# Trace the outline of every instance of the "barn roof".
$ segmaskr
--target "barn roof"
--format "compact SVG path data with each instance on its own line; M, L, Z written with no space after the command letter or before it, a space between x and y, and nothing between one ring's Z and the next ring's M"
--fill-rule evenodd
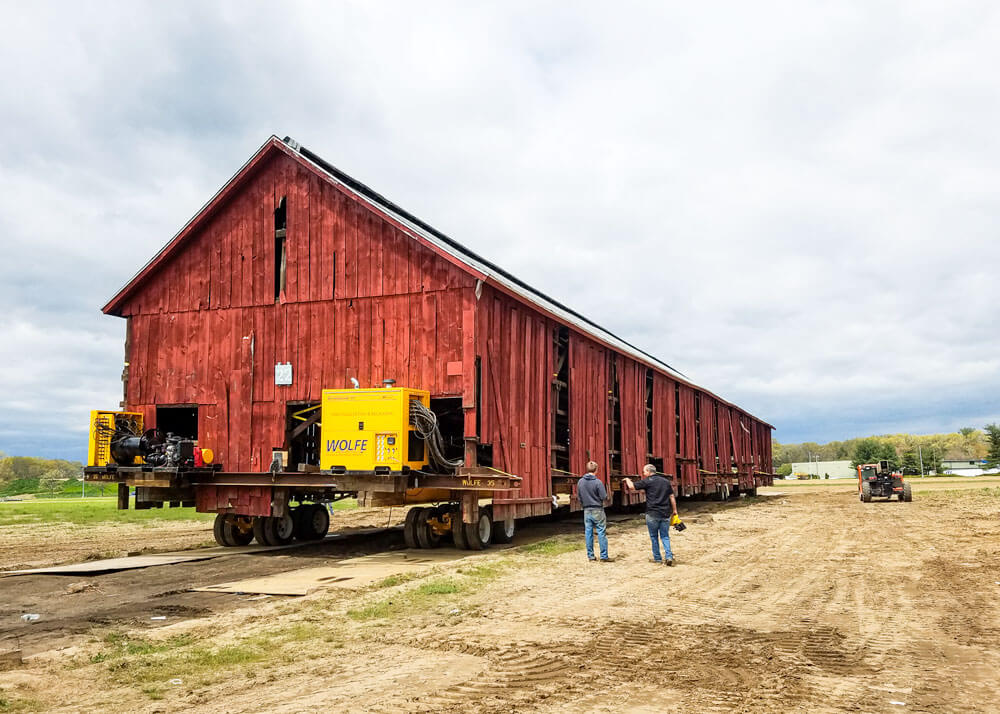
M282 139L272 135L254 155L116 295L102 308L105 313L118 315L126 299L137 290L146 279L170 258L197 229L247 178L266 157L276 150L289 155L392 219L432 248L486 282L497 286L621 352L694 386L688 377L660 359L635 346L581 314L535 288L431 226L309 150L290 137Z

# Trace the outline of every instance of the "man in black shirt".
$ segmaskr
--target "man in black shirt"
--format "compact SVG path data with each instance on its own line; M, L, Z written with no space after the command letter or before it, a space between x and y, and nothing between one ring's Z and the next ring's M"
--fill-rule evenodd
M676 501L670 480L657 473L654 465L648 464L643 468L644 479L634 482L628 477L622 480L629 489L646 491L646 524L652 544L653 561L657 563L664 562L671 567L674 563L669 537L670 519L672 515L677 515ZM664 551L662 562L658 540L663 541Z

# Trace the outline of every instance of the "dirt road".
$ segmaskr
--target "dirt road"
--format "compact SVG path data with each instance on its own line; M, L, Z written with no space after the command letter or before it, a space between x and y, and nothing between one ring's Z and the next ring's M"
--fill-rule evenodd
M257 600L216 594L183 593L191 612L157 628L112 614L58 643L52 640L25 664L0 673L0 701L10 710L125 711L469 711L612 712L711 711L997 711L996 686L1000 672L1000 489L916 490L914 503L859 503L848 483L823 489L771 489L786 494L724 504L682 504L690 528L672 538L679 563L672 569L647 563L648 540L641 517L624 517L609 527L614 564L586 562L576 523L542 524L524 530L515 546L448 564L421 578L392 580L358 590L321 591L302 598ZM156 592L222 578L224 568L259 569L264 556L223 559L133 572L129 577L156 603ZM311 565L349 555L322 551L308 553ZM297 556L284 555L286 568L303 567ZM33 577L39 589L51 588L52 577ZM117 575L94 578L99 587L109 587ZM5 610L1 623L10 628L12 612ZM0 580L0 594L10 588L10 580ZM57 595L65 603L80 595Z

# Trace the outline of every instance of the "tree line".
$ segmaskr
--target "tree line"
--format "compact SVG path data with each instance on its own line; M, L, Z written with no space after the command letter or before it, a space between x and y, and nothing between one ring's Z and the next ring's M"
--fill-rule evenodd
M908 474L920 474L922 461L923 473L940 472L942 460L985 460L988 467L1000 466L1000 425L991 423L980 429L965 427L956 432L927 435L895 434L865 437L825 443L806 442L798 444L782 444L772 439L773 464L776 472L783 475L791 474L791 464L796 462L850 460L853 466L887 460L892 468Z
M16 456L6 457L0 452L0 496L6 496L30 493L50 493L79 491L83 466L80 462L63 460Z

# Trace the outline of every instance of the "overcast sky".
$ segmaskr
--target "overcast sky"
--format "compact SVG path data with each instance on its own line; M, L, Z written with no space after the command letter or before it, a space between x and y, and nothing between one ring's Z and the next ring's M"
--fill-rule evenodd
M12 454L85 458L88 411L119 404L124 320L101 315L100 308L196 211L271 134L289 135L459 241L776 426L779 441L830 440L878 433L947 431L1000 419L1000 241L1000 10L994 2L855 2L659 3L497 3L487 9L459 3L340 3L4 3L0 90L0 450Z

